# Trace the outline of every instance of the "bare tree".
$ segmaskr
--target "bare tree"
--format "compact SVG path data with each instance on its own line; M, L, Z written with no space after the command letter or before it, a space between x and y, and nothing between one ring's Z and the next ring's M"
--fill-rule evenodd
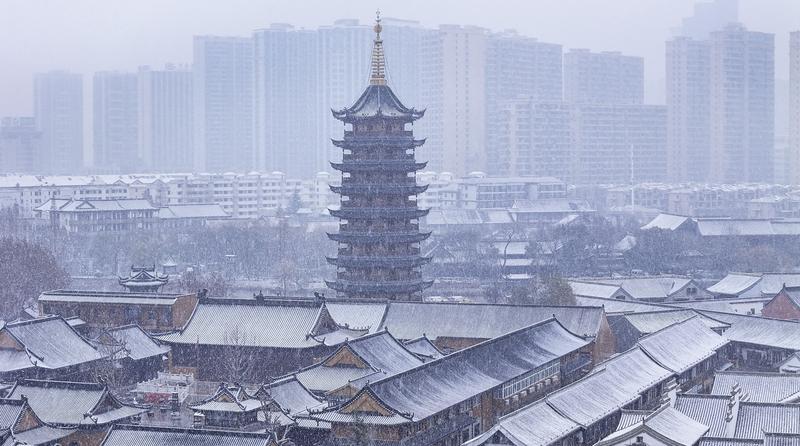
M223 373L223 378L231 382L237 382L248 376L253 367L252 360L247 344L247 334L240 332L238 325L224 333L224 343L223 358L221 358L221 365Z
M64 288L69 281L69 277L51 253L40 245L23 240L3 237L0 241L0 288L3 294L0 300L0 319L14 320L25 306L34 302L42 291Z

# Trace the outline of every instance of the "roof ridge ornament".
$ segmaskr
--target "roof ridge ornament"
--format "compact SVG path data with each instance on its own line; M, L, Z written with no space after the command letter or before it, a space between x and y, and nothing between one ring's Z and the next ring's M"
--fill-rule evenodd
M371 58L370 85L386 85L385 67L385 56L383 46L383 42L381 38L382 27L381 22L380 12L379 8L376 12L376 16L374 28L376 35L373 41L373 46Z

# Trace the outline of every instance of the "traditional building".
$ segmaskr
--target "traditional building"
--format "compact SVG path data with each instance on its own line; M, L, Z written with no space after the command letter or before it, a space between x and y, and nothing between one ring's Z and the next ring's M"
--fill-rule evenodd
M170 353L170 348L152 337L137 325L133 324L107 330L100 334L93 342L101 352L108 354L117 366L113 371L118 384L124 383L129 384L143 382L157 377L158 373L162 371Z
M52 316L43 318L6 324L0 320L0 381L7 381L20 378L68 378L89 377L93 375L99 364L107 358L78 333L60 316Z
M147 444L152 445L174 445L197 446L205 445L226 446L275 446L279 443L273 434L217 430L146 426L118 425L111 429L106 437L102 439L101 446L139 446Z
M84 291L76 290L55 290L43 292L38 298L39 314L58 314L66 318L78 317L87 323L89 328L109 328L132 324L136 324L152 332L162 332L172 330L183 326L193 313L198 301L196 293L157 293Z
M249 393L244 387L237 383L231 385L221 383L216 393L209 398L190 405L189 407L203 415L204 424L211 427L234 428L241 429L258 422L258 416L267 401Z
M132 266L131 271L128 277L119 277L119 284L124 287L130 292L138 292L142 293L157 292L168 282L169 278L165 275L159 275L154 265L151 267L140 267Z
M376 36L373 45L369 86L351 107L333 112L334 117L345 124L344 139L333 142L344 151L342 163L332 163L332 167L342 173L341 186L331 186L332 190L341 195L341 208L331 210L331 215L345 221L340 224L340 232L328 236L339 244L338 256L327 260L337 267L337 279L326 283L343 296L391 299L408 299L433 284L423 279L419 267L429 262L429 258L421 256L418 243L426 239L430 233L420 233L418 220L429 212L418 207L415 196L425 191L427 186L417 185L415 174L427 164L415 162L415 149L423 144L425 140L415 140L407 126L423 116L423 112L404 106L386 83L383 43L380 35L382 28L378 17L375 27Z
M63 440L75 433L77 429L59 428L47 425L37 416L28 403L27 399L0 399L0 445L28 445L32 446L58 444L74 444Z
M764 306L761 314L765 317L797 321L800 321L800 293L797 288L789 288L784 284L781 290L770 300Z
M556 320L551 318L427 363L404 372L368 383L353 397L346 402L322 411L311 411L311 418L332 423L330 444L348 445L358 441L358 426L363 424L374 441L386 445L410 445L459 444L477 435L493 426L498 416L513 410L519 406L542 397L582 372L580 359L588 356L588 342L569 331Z

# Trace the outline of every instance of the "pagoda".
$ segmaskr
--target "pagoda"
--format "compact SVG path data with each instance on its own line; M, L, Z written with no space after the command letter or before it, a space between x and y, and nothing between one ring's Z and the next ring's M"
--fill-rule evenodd
M341 196L341 207L330 211L331 215L340 219L339 233L328 234L330 239L339 243L338 256L326 260L337 267L336 281L325 282L342 297L399 300L414 299L420 291L432 285L432 281L423 280L420 267L429 262L431 258L421 256L419 244L431 234L419 232L419 219L429 212L417 206L416 195L425 191L427 187L416 183L416 172L424 168L427 163L415 161L415 149L423 144L424 140L414 139L412 130L408 128L425 113L404 106L387 84L386 79L381 21L379 14L374 28L376 35L372 49L370 78L368 87L351 107L333 112L333 116L345 124L344 138L332 143L343 150L342 163L330 163L335 170L342 172L341 186L330 186L333 191Z
M129 292L148 293L153 293L158 292L163 286L167 284L169 277L165 275L158 274L154 265L150 267L143 267L131 266L131 271L128 277L119 277L119 284L126 288Z

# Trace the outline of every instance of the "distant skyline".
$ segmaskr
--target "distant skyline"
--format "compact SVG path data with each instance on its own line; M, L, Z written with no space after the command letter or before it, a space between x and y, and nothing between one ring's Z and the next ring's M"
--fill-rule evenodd
M664 42L683 17L692 15L694 0L503 0L490 2L473 0L428 2L420 0L402 2L374 1L304 1L300 2L175 0L171 1L140 0L135 2L92 0L5 0L0 18L0 52L3 68L0 74L0 116L32 114L32 79L35 72L63 69L84 74L86 84L94 71L114 70L133 71L140 65L159 67L167 63L192 63L192 35L229 35L250 36L253 30L275 23L288 23L298 27L313 28L330 24L337 19L355 18L366 24L372 19L375 9L380 7L385 16L419 21L426 27L445 23L480 26L496 31L511 29L543 41L563 44L565 48L588 48L594 51L617 51L645 58L645 97L647 103L663 103ZM800 2L793 0L740 0L740 19L750 30L776 33L776 78L788 79L788 32L800 29Z

